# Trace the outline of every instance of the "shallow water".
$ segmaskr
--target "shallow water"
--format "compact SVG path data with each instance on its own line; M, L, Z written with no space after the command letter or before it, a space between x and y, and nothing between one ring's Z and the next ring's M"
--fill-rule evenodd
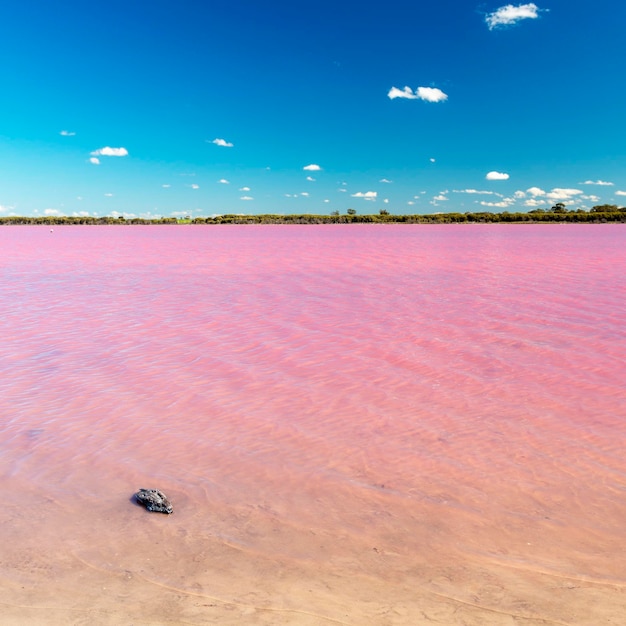
M385 225L283 226L7 227L0 229L0 473L5 503L0 511L0 613L3 624L231 624L462 625L621 624L626 613L626 460L623 441L626 435L626 229L620 225ZM132 494L141 487L162 489L174 503L174 515L150 514L133 503Z

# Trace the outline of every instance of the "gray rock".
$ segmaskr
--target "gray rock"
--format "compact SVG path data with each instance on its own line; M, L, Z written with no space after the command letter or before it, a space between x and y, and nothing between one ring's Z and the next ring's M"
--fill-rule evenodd
M137 502L145 506L148 511L170 514L173 512L173 508L169 500L162 491L154 489L145 489L141 488L135 495Z

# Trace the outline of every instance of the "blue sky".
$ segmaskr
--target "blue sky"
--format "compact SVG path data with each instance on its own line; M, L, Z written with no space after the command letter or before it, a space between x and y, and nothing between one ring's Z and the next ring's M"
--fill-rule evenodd
M225 213L327 213L355 208L358 213L377 213L383 208L395 214L545 208L562 201L570 208L588 208L599 203L626 205L626 51L623 44L626 4L618 1L540 0L536 3L394 0L382 3L330 0L307 2L112 0L106 2L5 0L0 19L0 215L46 215L204 216Z

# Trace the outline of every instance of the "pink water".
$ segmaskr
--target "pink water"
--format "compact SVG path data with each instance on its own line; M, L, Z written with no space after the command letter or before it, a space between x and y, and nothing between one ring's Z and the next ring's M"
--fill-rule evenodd
M5 624L142 624L465 625L624 624L626 619L626 229L620 225L415 225L286 226L16 227L0 228L0 494L0 623ZM131 501L139 487L162 489L175 504L173 516L149 513Z

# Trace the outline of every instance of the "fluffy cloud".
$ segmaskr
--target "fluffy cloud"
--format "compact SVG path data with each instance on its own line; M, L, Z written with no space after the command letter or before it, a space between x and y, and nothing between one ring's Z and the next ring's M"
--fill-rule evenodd
M449 200L445 195L441 194L439 194L432 199L435 201L447 201Z
M358 198L362 198L368 200L375 200L377 197L377 192L373 191L369 191L365 192L358 192L354 194L351 194L351 197Z
M226 179L223 178L218 181L218 182L222 184L230 184L230 182Z
M95 165L99 165L100 164L100 160L96 157L91 157L89 160L89 162Z
M169 184L162 184L162 188L169 188L172 186Z
M486 174L486 180L508 180L510 176L509 175L508 173L503 173L495 171L491 171Z
M533 3L521 4L516 6L509 4L499 8L495 11L486 15L485 20L490 30L492 30L499 27L513 25L524 19L537 19L539 9L537 5Z
M67 136L65 137L75 136L76 134L75 132L67 131L68 130L63 130L59 132L61 136Z
M488 207L505 208L507 208L511 203L507 200L502 200L504 201L496 202L492 202L480 201L480 205Z
M544 203L534 198L530 199L529 199L524 202L524 206L529 207L533 207L531 208L542 206Z
M253 199L253 197L249 196L243 196L239 199L246 201L254 200Z
M198 184L191 184L190 186L192 189L196 190L200 188Z
M311 182L315 182L316 179L315 178L311 176L307 176L306 179L306 180Z
M391 184L394 181L389 180L385 178L383 178L378 182L383 183Z
M454 193L458 193L477 194L490 195L494 195L494 191L487 191L472 189L466 189L462 190L453 190Z
M578 184L585 185L589 185L608 186L613 186L614 184L613 182L609 182L600 180L595 181L587 180L588 181L581 182Z
M531 187L526 190L527 192L528 193L534 197L540 196L544 196L546 192L540 188L538 187Z
M128 155L127 149L123 147L115 148L107 146L92 152L91 153L92 156L102 156L119 157L123 157Z
M310 164L304 167L303 166L303 170L310 171L319 171L322 169L319 165L315 164Z
M403 91L393 86L387 94L390 99L400 98L409 99L418 99L430 102L439 102L447 100L448 96L441 90L437 88L425 87L418 87L414 92L410 87L405 86Z
M623 191L619 190L615 192L615 195L620 196L626 196L626 191Z
M225 140L221 138L217 138L209 142L218 146L223 147L229 147L229 148L234 146L234 144Z
M546 197L552 200L560 200L560 201L572 199L575 196L583 193L582 190L565 188L553 188L552 191L546 194Z

